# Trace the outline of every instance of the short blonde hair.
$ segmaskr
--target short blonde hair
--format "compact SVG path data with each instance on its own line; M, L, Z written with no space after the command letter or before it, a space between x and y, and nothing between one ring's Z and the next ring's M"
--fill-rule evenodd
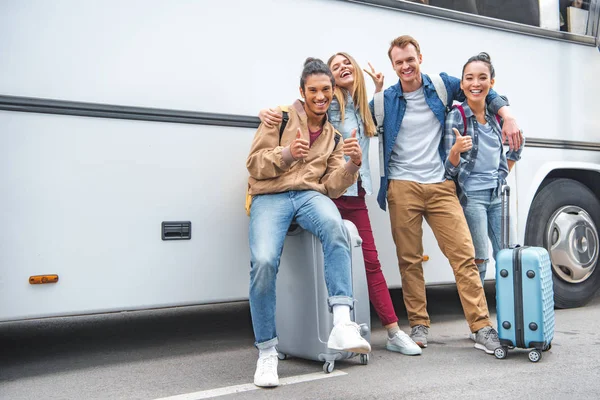
M388 56L392 62L391 52L394 47L404 48L411 44L415 47L418 56L420 53L420 46L416 39L409 35L403 35L396 38L391 42L390 47L388 51Z

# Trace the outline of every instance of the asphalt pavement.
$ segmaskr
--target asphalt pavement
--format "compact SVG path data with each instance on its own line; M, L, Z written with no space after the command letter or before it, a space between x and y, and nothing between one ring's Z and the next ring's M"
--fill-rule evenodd
M148 399L193 400L223 394L220 399L559 399L600 399L600 296L596 296L585 308L556 311L556 331L552 349L544 353L541 362L531 364L525 351L510 351L506 360L499 360L473 348L455 287L428 288L428 301L432 322L429 344L421 356L409 357L385 350L386 333L373 313L372 350L369 365L361 365L358 358L336 363L335 373L327 375L322 372L322 363L297 359L279 361L279 376L286 385L273 389L257 389L251 385L257 354L254 348L248 303L244 302L216 305L4 323L0 323L0 399L31 399ZM392 292L402 329L409 331L400 289ZM488 284L486 288L491 311L495 309L493 285Z

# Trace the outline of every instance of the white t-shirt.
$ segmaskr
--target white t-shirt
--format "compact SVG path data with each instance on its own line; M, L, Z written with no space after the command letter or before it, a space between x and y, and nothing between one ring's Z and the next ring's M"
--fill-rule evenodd
M389 167L389 178L396 180L405 180L428 184L443 182L445 171L439 152L439 148L442 136L442 126L426 102L423 87L413 92L405 92L404 97L407 103L406 111L392 152Z

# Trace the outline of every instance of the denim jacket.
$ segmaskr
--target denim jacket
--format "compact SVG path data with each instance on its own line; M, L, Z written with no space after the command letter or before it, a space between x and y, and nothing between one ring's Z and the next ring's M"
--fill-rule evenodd
M382 177L377 200L381 209L386 210L386 205L389 176L389 165L392 152L406 109L406 102L399 82L384 91L384 105L385 113L383 126L384 130L384 153L383 158L385 171ZM460 87L460 79L441 73L440 75L447 90L448 104L443 104L437 93L433 84L428 75L421 73L426 102L439 121L442 127L445 127L446 109L454 101L464 101L465 97ZM508 105L508 101L491 89L486 99L491 112L496 114L501 107ZM446 159L441 135L439 147L440 163ZM370 105L374 116L373 100Z
M467 124L466 134L472 137L472 149L466 152L461 154L459 165L457 166L452 165L448 158L450 151L456 140L456 136L452 129L456 128L462 135L465 131L465 129L462 117L458 109L453 109L447 116L445 125L443 142L444 144L444 151L446 155L445 164L446 175L450 178L456 178L458 185L458 194L461 205L466 206L468 198L465 188L465 183L473 170L478 159L486 155L478 153L479 143L479 122L465 100L462 105L464 110ZM523 145L516 151L510 150L505 154L501 144L500 162L498 169L498 184L494 192L494 196L498 195L503 184L505 184L509 171L508 169L507 158L514 161L520 160ZM502 144L501 126L493 115L486 109L485 118L497 135L498 141Z
M348 93L344 114L344 122L341 121L340 105L335 96L330 105L328 112L329 121L342 135L344 139L350 138L353 128L357 129L356 137L362 150L362 164L359 172L362 186L368 195L372 195L372 185L369 161L369 151L370 137L366 136L363 120L353 102L352 96ZM358 185L355 183L348 188L344 196L358 196ZM344 156L347 161L350 157Z

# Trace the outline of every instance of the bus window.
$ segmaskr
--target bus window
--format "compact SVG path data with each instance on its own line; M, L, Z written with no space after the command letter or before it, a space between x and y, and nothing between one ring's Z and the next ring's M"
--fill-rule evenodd
M596 29L594 25L597 20L594 10L600 6L600 0L506 0L502 1L492 0L409 0L409 1L472 14L554 30L559 30L582 35L596 36Z
M429 0L429 5L488 17L536 26L540 26L540 9L538 0L507 0L500 2L493 0Z
M561 25L560 30L584 35L592 33L587 31L588 22L590 15L590 0L560 0L560 23Z

